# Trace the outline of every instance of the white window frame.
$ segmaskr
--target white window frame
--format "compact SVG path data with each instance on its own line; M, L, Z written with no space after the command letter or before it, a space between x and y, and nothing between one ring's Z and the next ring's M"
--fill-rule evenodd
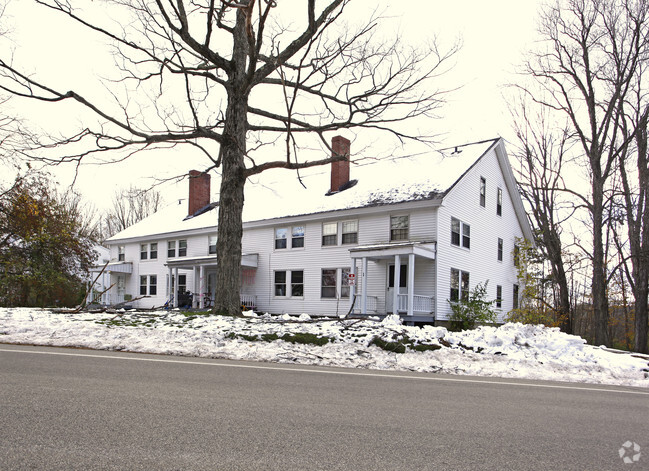
M449 298L450 302L457 302L462 301L468 299L470 291L470 272L469 272L455 268L451 268L450 283L450 289ZM453 292L454 289L457 289L458 294L456 299L454 299ZM457 288L454 288L454 280L456 274L457 276ZM466 275L466 286L464 286L464 275Z
M216 234L211 234L213 235L208 235L208 255L211 255L216 254L217 236Z
M397 214L390 216L390 229L389 238L390 242L397 242L408 241L410 236L410 221L409 214ZM401 227L395 227L395 221L398 225L398 221L402 221L405 220L406 224L405 229ZM400 237L395 237L395 231L398 231ZM405 230L405 237L401 237L401 233Z
M139 292L141 296L157 296L157 275L140 275ZM153 288L153 293L151 288Z
M479 193L480 197L480 206L482 207L486 207L486 178L481 176L480 179L480 189Z
M341 222L341 232L342 236L341 241L342 245L349 245L358 244L359 223L357 218L353 220L346 220ZM353 235L352 240L347 240Z
M455 217L451 217L451 245L458 247L464 248L470 251L470 242L471 238L470 231L470 225ZM458 243L455 243L453 235L458 233L453 230L454 222L459 223L459 239Z
M322 247L330 247L338 245L338 222L329 222L325 223L322 223L322 232L321 243ZM334 243L329 243L330 240L334 240ZM327 240L327 243L324 241ZM334 230L332 233L332 229Z

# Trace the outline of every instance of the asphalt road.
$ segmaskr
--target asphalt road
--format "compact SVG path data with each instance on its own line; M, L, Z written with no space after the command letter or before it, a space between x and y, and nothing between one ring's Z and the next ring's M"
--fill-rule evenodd
M564 470L649 469L649 391L639 389L420 374L350 370L39 347L0 345L0 469L100 470L395 470L490 469L497 470L560 469ZM626 465L617 450L628 440L641 446L640 460Z

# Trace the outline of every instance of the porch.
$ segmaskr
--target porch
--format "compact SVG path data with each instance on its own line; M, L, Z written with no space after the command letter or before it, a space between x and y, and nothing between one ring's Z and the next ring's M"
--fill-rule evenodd
M216 271L218 267L216 255L195 257L185 257L175 260L169 260L166 265L169 269L167 292L171 293L169 303L173 307L179 307L180 295L174 296L175 287L174 280L178 280L180 270L193 272L193 284L189 297L192 308L204 309L211 307L214 303L214 295L216 283ZM258 263L258 254L243 254L241 264L242 269L241 282L241 293L240 297L242 308L253 308L257 306L256 296L245 292L247 287L254 285L254 279Z
M415 276L416 271L434 278L434 264L436 252L436 242L405 242L355 247L349 250L352 259L351 296L355 301L354 313L360 315L374 315L383 316L394 313L400 315L406 323L423 322L433 322L435 318L435 282L426 283L418 282ZM357 284L358 260L361 266L360 270L361 276ZM375 266L370 271L370 263Z

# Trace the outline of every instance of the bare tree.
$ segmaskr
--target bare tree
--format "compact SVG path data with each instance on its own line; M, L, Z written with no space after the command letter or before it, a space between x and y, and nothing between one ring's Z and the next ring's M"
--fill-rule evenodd
M76 160L98 153L138 150L180 144L196 147L212 161L209 169L218 168L221 174L217 253L216 311L234 313L239 310L239 283L245 179L271 168L301 169L340 160L346 156L318 157L310 160L299 151L315 140L328 150L329 132L363 128L387 133L399 140L425 140L427 133L414 132L399 124L421 115L431 117L441 104L444 93L430 82L439 75L456 48L441 53L435 43L421 51L407 49L398 42L377 42L379 17L362 9L367 19L358 29L342 22L352 0L284 2L274 0L108 0L85 7L101 9L91 17L61 0L34 0L39 4L64 16L111 41L116 47L121 83L131 85L122 101L112 83L113 103L104 105L105 94L88 97L74 91L60 91L12 66L8 60L0 62L5 78L0 87L12 94L50 102L75 101L104 121L101 126L89 127L54 144L73 149L59 160ZM283 141L283 158L272 160L275 154L262 145ZM142 114L147 93L153 93L153 117ZM109 25L107 18L120 18L121 26ZM86 150L77 151L85 143Z
M648 6L646 0L626 0L615 2L600 0L564 0L546 8L541 20L541 30L547 49L537 53L528 64L528 71L542 87L543 95L534 96L538 102L565 115L568 119L584 157L584 163L590 178L590 195L574 194L582 200L588 209L592 231L592 246L589 253L592 263L592 295L595 320L595 342L609 345L608 330L609 317L606 290L608 279L604 230L607 226L605 219L610 177L615 173L620 154L626 145L621 135L622 115L619 104L629 95L638 66L644 60L649 31L647 12Z
M520 191L531 212L531 222L536 234L536 243L549 263L552 275L551 280L556 292L556 300L552 308L562 331L572 333L570 289L564 258L565 247L561 239L564 222L572 217L576 209L573 202L565 199L566 185L562 176L570 147L570 135L567 126L552 129L554 120L548 119L549 113L547 109L542 109L534 114L524 102L513 112L515 130L518 144L513 153L520 165L517 175Z
M104 213L101 224L102 228L102 239L104 240L151 215L159 210L163 201L162 196L158 190L152 188L146 189L139 188L132 186L116 190L113 196L112 203L112 207Z

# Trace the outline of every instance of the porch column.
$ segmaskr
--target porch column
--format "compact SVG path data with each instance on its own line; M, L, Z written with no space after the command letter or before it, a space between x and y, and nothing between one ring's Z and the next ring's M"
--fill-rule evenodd
M407 315L411 317L414 313L414 284L415 262L415 256L413 252L408 255L408 276L407 280L408 288L408 296Z
M193 269L192 298L192 307L198 307L199 305L200 292L199 281L199 274L198 267L194 265ZM197 298L197 291L199 296Z
M174 271L173 276L174 283L172 285L174 291L173 296L174 301L173 304L173 308L177 308L179 304L178 295L178 269L177 267L172 271Z
M367 274L368 261L367 257L362 257L362 295L361 314L366 315L367 313L367 283L368 285Z
M393 314L398 314L399 306L398 302L399 298L400 278L400 272L401 258L398 253L395 257L394 280L393 306Z
M200 287L199 288L199 309L203 309L205 305L204 294L206 290L205 289L204 283L205 281L204 276L205 272L205 268L202 264L199 269L200 274L199 283Z
M356 265L356 259L352 258L351 274L353 275L354 284L350 284L350 309L351 309L354 303L356 291L357 270Z
M173 291L173 281L172 283L173 272L171 267L168 267L167 289L168 297L170 301L175 298Z

